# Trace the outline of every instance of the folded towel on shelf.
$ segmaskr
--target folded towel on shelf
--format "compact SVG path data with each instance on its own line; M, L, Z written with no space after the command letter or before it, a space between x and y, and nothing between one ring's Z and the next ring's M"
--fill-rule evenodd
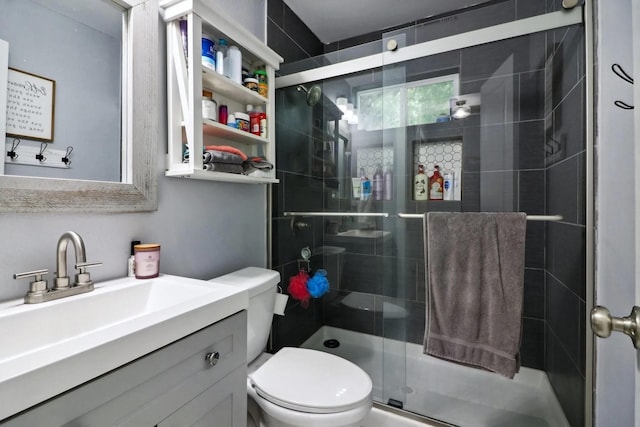
M243 152L235 147L223 145L208 145L204 147L204 151L214 150L226 152L239 155L242 159L244 161L248 159L248 156Z
M236 164L241 165L243 162L243 157L237 154L225 151L215 150L206 150L203 154L203 163L221 163Z
M245 160L243 164L244 170L246 174L252 174L253 171L258 170L265 172L271 171L274 167L272 163L268 162L265 157L252 157L246 160Z
M220 163L216 162L211 162L203 165L203 169L208 171L212 171L230 173L239 174L243 174L243 168L241 164Z
M432 212L427 214L427 223L425 228L427 245L427 290L429 295L424 343L425 354L470 366L482 368L512 378L519 369L519 351L521 335L523 291L524 285L524 257L526 222L526 213L448 213Z

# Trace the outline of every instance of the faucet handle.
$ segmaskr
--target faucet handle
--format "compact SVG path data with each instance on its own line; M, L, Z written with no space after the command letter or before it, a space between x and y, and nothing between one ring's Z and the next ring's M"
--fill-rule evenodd
M79 271L75 278L75 286L85 286L92 285L93 283L90 278L90 274L85 269L92 267L102 266L102 262L80 262L76 263L74 267Z
M49 273L47 269L40 269L21 273L17 273L13 275L14 279L19 279L33 277L36 279L30 283L30 289L26 296L38 295L46 293L48 290L47 282L44 276Z

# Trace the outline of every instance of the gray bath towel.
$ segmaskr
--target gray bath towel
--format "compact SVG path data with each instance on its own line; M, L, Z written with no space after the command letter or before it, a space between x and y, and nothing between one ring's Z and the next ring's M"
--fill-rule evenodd
M470 366L482 368L512 378L519 369L518 355L521 335L526 217L525 213L434 213L427 214L427 285L429 294L429 305L424 343L424 352L430 355Z

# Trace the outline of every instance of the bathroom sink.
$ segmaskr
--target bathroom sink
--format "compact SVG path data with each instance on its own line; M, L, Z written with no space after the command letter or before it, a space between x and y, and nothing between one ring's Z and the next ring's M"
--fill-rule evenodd
M95 291L39 304L24 304L22 299L0 303L0 402L0 420L129 362L248 307L247 292L234 287L171 275L162 275L157 278L142 280L123 278L95 284Z

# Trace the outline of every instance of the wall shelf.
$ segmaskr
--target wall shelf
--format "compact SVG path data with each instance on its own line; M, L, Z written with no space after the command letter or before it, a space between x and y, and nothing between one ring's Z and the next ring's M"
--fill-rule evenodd
M184 177L201 180L256 184L269 184L279 182L275 177L275 168L260 177L256 176L208 171L204 169L202 155L190 155L188 159L183 159L184 147L188 147L188 153L202 153L205 146L212 145L226 145L240 150L250 157L264 156L267 161L275 165L275 129L272 125L275 121L275 72L283 61L282 57L270 49L260 40L222 11L210 8L201 0L160 0L160 9L167 26L167 72L168 144L167 165L165 175L171 177ZM242 54L242 66L252 71L260 68L266 71L269 85L267 97L263 96L212 70L201 65L201 40L203 32L217 39L224 37L230 45L238 46ZM248 104L261 108L267 115L267 136L263 137L228 126L224 123L202 118L202 90L211 91L218 106L227 105L228 114L245 111ZM186 51L184 34L181 30L181 22L186 24Z

